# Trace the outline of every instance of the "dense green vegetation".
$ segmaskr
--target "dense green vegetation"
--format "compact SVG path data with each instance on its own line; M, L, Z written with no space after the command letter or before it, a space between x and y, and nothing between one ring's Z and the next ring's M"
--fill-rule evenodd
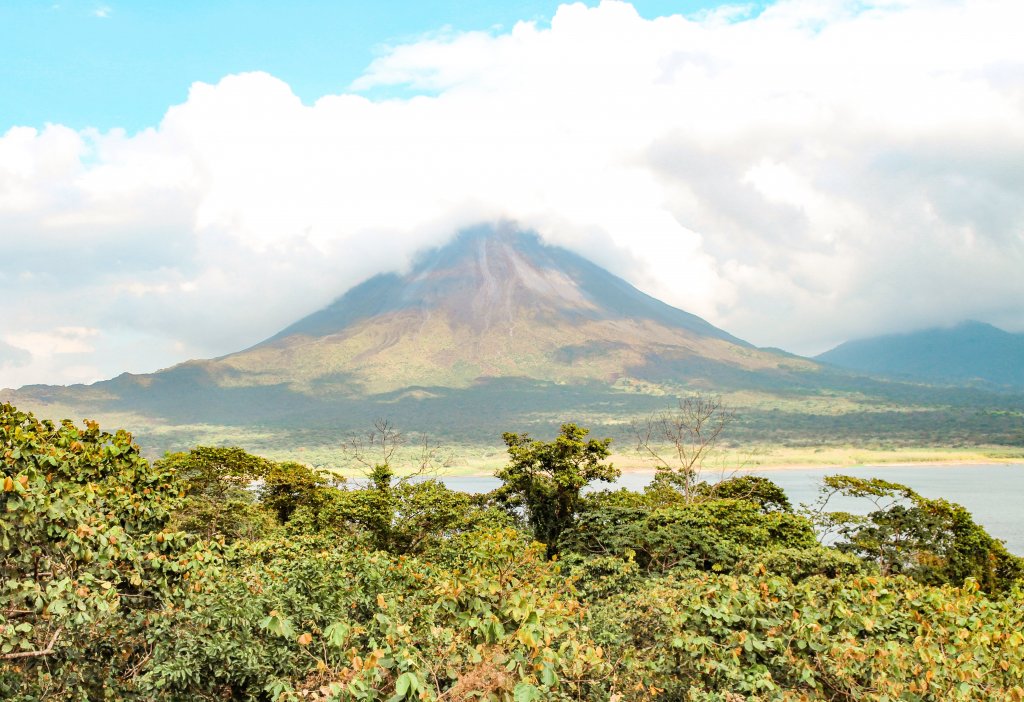
M1024 700L1024 596L1021 564L954 503L923 498L901 485L838 476L828 481L817 509L797 514L777 486L756 477L705 485L689 464L667 461L648 490L580 492L584 484L616 475L606 460L608 442L569 424L550 442L507 433L509 459L499 491L477 497L450 491L435 479L400 479L387 449L369 461L365 480L349 482L298 463L276 463L233 448L199 447L148 462L127 432L41 420L0 404L0 698L7 700L575 700L716 700ZM862 517L827 511L833 492L870 499L873 511ZM833 534L833 547L819 543L822 533Z
M197 445L234 445L263 456L318 465L344 466L345 456L339 449L339 437L360 431L379 416L387 416L407 432L426 435L455 449L462 461L478 460L492 470L503 464L502 430L511 429L537 436L551 436L568 416L598 436L614 438L613 447L621 452L632 448L631 420L672 406L674 397L714 387L738 413L727 439L738 447L817 449L822 448L885 450L978 448L995 456L1024 457L1024 394L963 387L941 387L903 382L888 382L831 371L781 379L773 384L751 384L746 376L729 381L714 377L674 383L623 379L615 384L585 382L561 384L518 378L481 378L470 388L423 386L374 395L313 395L294 391L287 386L221 387L190 376L183 367L176 376L153 375L152 387L118 378L107 384L61 388L34 387L0 392L0 398L45 417L91 416L111 426L132 426L148 458L157 458L167 451L186 451Z

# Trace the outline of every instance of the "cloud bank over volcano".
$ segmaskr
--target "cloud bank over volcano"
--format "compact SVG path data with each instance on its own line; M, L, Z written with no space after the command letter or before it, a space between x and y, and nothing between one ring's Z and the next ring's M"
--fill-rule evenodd
M977 318L1017 332L1024 328L1024 169L1024 49L1018 41L1024 6L1014 1L781 1L752 16L738 9L648 20L624 2L563 6L548 25L521 23L507 31L435 35L389 49L348 89L304 105L285 83L265 73L230 74L214 85L195 83L186 102L169 107L160 124L140 132L11 127L0 138L0 226L5 249L0 282L12 300L0 327L0 387L35 382L81 382L223 353L257 342L377 272L407 269L415 253L479 222L512 221L597 262L644 290L752 342L811 354L853 337Z

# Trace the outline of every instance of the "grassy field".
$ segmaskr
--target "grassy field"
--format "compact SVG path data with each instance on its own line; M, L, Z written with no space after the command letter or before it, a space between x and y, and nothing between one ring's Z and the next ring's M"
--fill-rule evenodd
M737 448L726 451L719 460L723 464L732 468L754 469L758 468L852 466L869 465L936 464L1007 463L1024 462L1024 448L1000 446L985 446L958 448L914 447L887 449L866 448L857 446L812 446L808 447L764 447L752 450Z

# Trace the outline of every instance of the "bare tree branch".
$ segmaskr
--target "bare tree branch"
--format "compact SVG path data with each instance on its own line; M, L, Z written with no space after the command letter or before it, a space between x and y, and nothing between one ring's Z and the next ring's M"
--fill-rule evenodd
M720 396L697 393L679 399L677 409L652 414L642 422L633 422L633 432L637 442L637 451L653 459L656 464L657 479L664 480L680 489L688 501L695 499L695 488L698 483L706 461L713 452L727 427L734 420L734 413L725 407ZM673 456L669 458L662 453L666 445Z
M363 475L370 480L375 476L386 475L388 481L395 480L400 484L419 478L433 477L439 474L443 468L451 467L454 460L454 454L431 442L428 436L423 436L418 455L414 459L410 456L410 462L415 461L411 470L403 471L403 475L396 475L392 467L392 462L401 456L396 457L396 452L409 443L410 438L398 430L390 420L385 418L378 418L371 429L364 434L355 436L342 443L341 449L350 456L352 460L361 465Z
M58 628L54 633L47 645L45 649L31 651L13 652L0 655L0 660L10 660L26 658L41 657L50 655L54 653L54 647L63 629Z
M388 418L377 418L374 422L373 427L363 435L356 435L343 442L341 448L355 461L361 464L367 469L371 469L379 465L388 466L396 450L406 442L404 435L397 430Z

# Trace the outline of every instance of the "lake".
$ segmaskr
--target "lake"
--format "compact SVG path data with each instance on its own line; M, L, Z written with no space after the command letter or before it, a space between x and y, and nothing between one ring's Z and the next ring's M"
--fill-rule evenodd
M848 468L767 469L740 473L758 475L770 479L784 489L795 507L801 503L812 503L816 498L822 479L828 475L841 474L864 478L878 478L907 485L926 498L941 498L963 505L992 536L1004 540L1008 549L1015 554L1024 555L1024 506L1021 501L1024 494L1024 464L917 466L864 466ZM440 478L449 488L467 492L485 492L497 487L501 482L489 476L447 476ZM616 486L639 490L649 483L655 474L651 472L627 472L617 481ZM869 511L870 504L865 500L840 501L833 498L829 508L862 513ZM713 482L718 476L707 473L704 478Z

